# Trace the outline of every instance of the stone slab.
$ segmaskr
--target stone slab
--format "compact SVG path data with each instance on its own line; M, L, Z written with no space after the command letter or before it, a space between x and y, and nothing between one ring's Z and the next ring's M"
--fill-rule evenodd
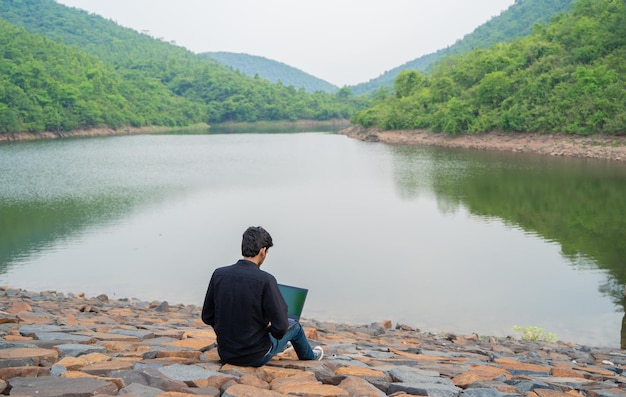
M11 395L18 395L44 397L82 397L93 396L98 394L109 395L116 395L118 392L118 387L112 382L94 378L79 378L71 379L59 377L49 377L27 378L18 377L10 379L9 383L11 387Z

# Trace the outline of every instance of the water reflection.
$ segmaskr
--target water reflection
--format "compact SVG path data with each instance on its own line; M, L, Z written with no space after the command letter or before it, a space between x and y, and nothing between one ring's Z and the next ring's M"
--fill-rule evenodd
M489 153L451 149L436 149L401 146L394 146L393 151L396 157L395 179L400 192L404 197L417 196L431 190L435 192L441 211L454 211L464 206L474 215L487 218L496 217L527 232L560 244L562 254L576 270L595 268L606 270L606 281L597 288L601 293L610 297L619 311L626 311L624 288L626 284L626 207L623 202L626 195L626 168L602 160L572 159L509 153ZM626 348L626 325L622 325L621 346Z
M89 200L71 199L61 199L44 202L40 201L34 201L14 203L3 203L0 207L0 274L8 271L7 266L11 263L15 264L36 254L44 251L61 241L66 241L80 235L83 230L96 226L113 222L129 212L139 204L141 200L134 200L127 197L102 197L93 197ZM138 198L143 196L134 196Z
M515 155L396 146L362 142L331 134L239 134L206 132L182 135L168 134L117 137L0 146L0 226L0 278L9 284L33 290L49 289L195 303L203 295L211 265L227 264L238 250L230 245L251 222L269 227L279 243L268 269L288 283L308 285L315 290L307 306L307 316L335 321L368 322L387 318L424 329L506 335L517 320L544 327L568 340L613 346L623 317L612 306L615 301L622 305L623 213L617 199L623 196L624 169L602 163Z
M183 135L224 134L257 134L261 133L266 134L289 133L290 134L308 132L336 132L348 125L342 122L325 122L299 123L271 123L223 123L213 124L208 128L189 130L184 129L161 132L159 135Z
M0 146L0 167L3 171L0 175L0 274L5 273L10 264L16 264L46 250L62 241L68 241L80 235L87 229L114 222L126 216L136 208L160 201L183 190L173 179L180 178L173 170L173 178L154 166L159 163L159 157L137 156L133 145L119 146L116 141L119 137L107 138L71 139L61 141L19 142Z

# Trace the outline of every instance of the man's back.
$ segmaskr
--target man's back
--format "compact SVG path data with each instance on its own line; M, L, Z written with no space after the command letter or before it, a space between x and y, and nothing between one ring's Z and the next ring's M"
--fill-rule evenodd
M259 269L255 263L242 259L235 264L217 269L212 276L205 298L202 315L203 321L213 327L217 335L218 351L222 361L237 365L251 365L263 357L271 347L268 331L277 339L283 336L288 326L286 305L279 291L276 280L272 275Z

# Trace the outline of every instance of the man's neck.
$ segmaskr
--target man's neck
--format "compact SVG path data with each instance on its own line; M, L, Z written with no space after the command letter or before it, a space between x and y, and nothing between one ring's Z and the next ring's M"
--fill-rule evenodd
M260 259L258 254L257 256L253 257L243 257L243 259L249 261L249 262L253 262L257 267L260 267Z

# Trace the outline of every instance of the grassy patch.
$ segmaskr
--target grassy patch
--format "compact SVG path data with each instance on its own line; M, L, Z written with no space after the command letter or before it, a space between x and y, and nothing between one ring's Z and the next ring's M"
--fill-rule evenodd
M522 340L532 341L549 342L554 342L558 340L557 335L553 333L544 331L541 327L533 326L523 327L515 325L513 328L514 331L521 333Z

